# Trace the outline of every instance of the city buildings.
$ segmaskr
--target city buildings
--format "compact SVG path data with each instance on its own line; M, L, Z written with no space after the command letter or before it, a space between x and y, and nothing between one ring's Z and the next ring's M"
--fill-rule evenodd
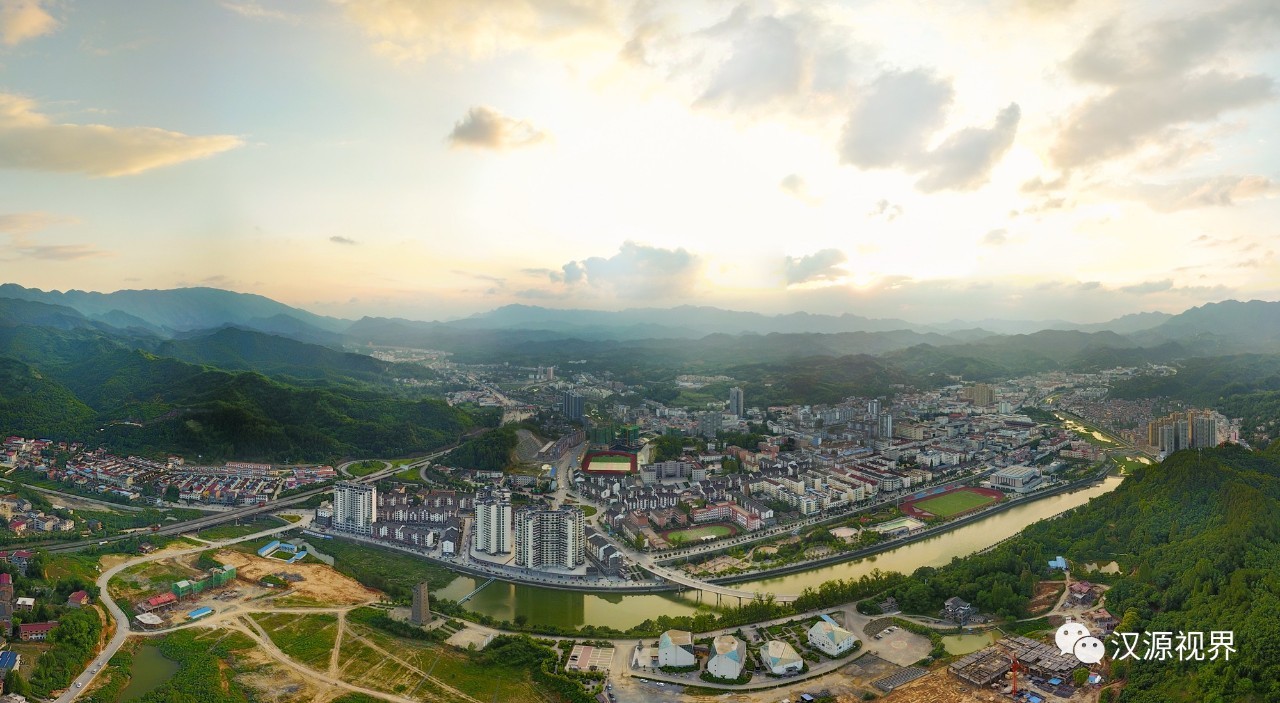
M336 484L334 490L332 523L333 529L363 534L370 534L377 519L376 510L377 503L376 488L372 485L344 481Z
M516 566L534 569L552 567L568 569L575 569L585 563L585 516L580 508L565 505L557 510L527 509L519 511L514 517L515 531Z
M1148 425L1148 444L1167 454L1189 448L1204 448L1213 447L1218 444L1218 426L1217 417L1212 411L1193 410L1185 412L1176 412L1163 417L1153 419Z
M658 666L663 667L679 667L694 666L696 662L692 637L691 633L687 631L669 630L662 633L659 639L658 650Z
M1029 492L1038 487L1041 481L1041 474L1038 468L1027 466L1011 466L996 471L990 477L990 485L994 488L1021 493Z
M745 414L744 395L743 389L739 387L731 387L729 394L729 406L728 410L730 414L739 419Z
M491 554L505 554L511 551L512 510L510 490L492 488L478 495L475 502L475 512L476 516L473 534L473 547L475 551Z
M429 583L424 581L415 585L412 592L412 603L410 611L410 621L416 625L423 625L431 622L432 618L429 600Z
M732 635L727 634L716 637L712 643L711 656L706 665L706 671L715 677L731 680L736 679L741 675L746 656L746 646L743 641Z
M851 650L857 642L857 638L849 631L839 626L828 616L824 616L808 630L807 635L809 644L817 648L828 655L834 657Z

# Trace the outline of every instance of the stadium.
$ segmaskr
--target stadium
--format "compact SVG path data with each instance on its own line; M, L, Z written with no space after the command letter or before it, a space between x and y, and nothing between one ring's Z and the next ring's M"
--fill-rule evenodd
M599 451L589 453L584 456L581 470L585 473L595 475L623 475L638 472L637 457L634 453L619 451Z
M982 509L1002 499L1005 495L997 490L965 486L928 495L918 496L902 504L901 509L907 515L918 519L935 518L933 517L950 518L968 514Z

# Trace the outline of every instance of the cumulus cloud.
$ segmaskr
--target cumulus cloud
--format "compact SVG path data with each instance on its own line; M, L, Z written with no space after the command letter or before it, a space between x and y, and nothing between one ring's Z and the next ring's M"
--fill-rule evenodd
M1241 76L1210 72L1152 83L1136 83L1117 88L1099 98L1087 102L1070 114L1050 154L1061 168L1077 167L1133 152L1140 148L1160 141L1174 133L1175 128L1212 120L1231 110L1260 104L1274 98L1274 81L1263 75Z
M891 222L903 214L903 209L900 205L894 204L886 199L882 199L877 202L875 206L868 214L869 217L882 217L887 222Z
M622 244L618 253L608 258L596 257L566 263L558 276L552 275L567 287L585 287L610 292L620 298L633 299L668 299L688 296L696 286L702 263L697 256L682 248L666 249L627 241Z
M355 240L344 236L337 235L329 237L329 241L336 244L345 245L355 245L359 243Z
M981 240L982 245L995 247L1003 245L1008 242L1008 233L1006 229L995 229L986 233Z
M617 40L618 8L606 0L491 0L482 3L468 0L339 0L348 19L363 29L373 42L374 51L396 61L421 61L440 52L455 52L477 57L519 50L526 47L564 44L576 41Z
M1269 76L1243 74L1222 59L1228 52L1237 53L1272 47L1280 30L1280 6L1271 0L1246 0L1194 15L1182 16L1137 26L1119 19L1106 22L1092 32L1066 62L1068 73L1079 81L1105 87L1104 91L1080 104L1067 118L1051 154L1058 166L1067 168L1087 165L1128 154L1146 147L1180 151L1174 156L1181 159L1188 153L1203 152L1203 148L1187 149L1202 142L1185 134L1188 130L1212 122L1227 112L1260 104L1275 97L1274 82Z
M922 70L883 73L868 88L850 114L841 137L839 153L842 162L862 168L881 168L913 165L919 162L929 138L943 126L947 110L953 98L953 90L949 82Z
M1223 175L1214 177L1182 180L1164 184L1144 183L1132 186L1124 192L1145 202L1154 210L1165 212L1206 207L1232 206L1238 201L1276 196L1280 191L1280 185L1265 177L1256 175L1237 176Z
M801 201L811 205L819 203L821 199L816 196L810 191L807 181L801 176L795 173L791 173L784 177L779 183L779 188L785 193Z
M151 169L206 157L240 146L243 142L237 137L224 135L195 136L149 127L118 128L101 125L59 124L37 111L34 101L16 95L0 93L0 168L83 173L93 176L110 177L137 174Z
M842 162L865 169L894 167L922 175L915 185L923 192L946 190L972 190L986 183L989 173L1012 145L1022 113L1016 102L1001 110L990 127L968 127L950 134L933 150L928 149L929 142L943 128L954 93L950 82L923 70L884 73L875 80L849 115L840 140L839 153Z
M51 33L57 28L58 23L42 6L42 0L0 0L0 42L7 46L14 46L27 40Z
M1015 103L1003 109L997 116L994 124L989 128L972 127L961 130L950 136L936 149L930 152L923 165L924 174L916 184L921 191L930 192L947 189L962 190L972 190L986 183L990 171L1011 146L1016 134L1021 114L1019 106Z
M452 146L499 150L505 150L535 145L550 139L550 135L527 121L509 117L492 108L485 106L478 106L470 109L461 121L457 122L447 139Z
M830 248L821 250L810 255L799 257L788 256L784 259L783 266L784 278L788 286L813 281L827 281L839 279L848 273L840 266L848 261L848 256L838 249Z

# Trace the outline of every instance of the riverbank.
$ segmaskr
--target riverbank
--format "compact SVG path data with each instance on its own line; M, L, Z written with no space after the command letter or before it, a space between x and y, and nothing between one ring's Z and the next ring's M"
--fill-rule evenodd
M769 569L706 579L709 584L727 585L768 579L793 574L873 556L940 535L1007 510L1032 503L1040 499L1084 489L1104 481L1109 471L1105 467L1093 475L1073 482L1035 493L1022 499L1004 501L988 508L906 536L868 547Z

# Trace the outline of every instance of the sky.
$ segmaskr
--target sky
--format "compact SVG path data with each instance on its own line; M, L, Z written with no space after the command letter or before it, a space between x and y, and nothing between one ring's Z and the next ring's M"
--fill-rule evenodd
M260 294L326 315L448 319L512 303L598 310L695 304L764 312L849 313L922 322L987 318L1098 321L1147 309L1173 312L1226 298L1280 300L1276 223L1280 221L1280 2L1255 0L1218 3L1021 0L690 2L679 0L220 0L100 2L0 0L0 238L5 281L48 290L210 286Z

